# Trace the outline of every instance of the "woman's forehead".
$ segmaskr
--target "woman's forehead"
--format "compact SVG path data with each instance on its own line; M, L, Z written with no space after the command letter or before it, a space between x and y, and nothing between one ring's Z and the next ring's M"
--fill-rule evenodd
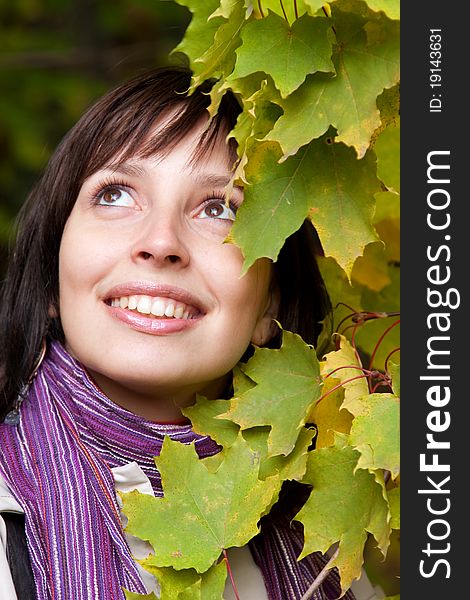
M215 185L219 185L221 181L231 177L226 174L232 172L234 163L237 157L235 149L226 142L227 132L226 128L220 127L212 138L208 139L208 130L209 118L208 114L203 115L176 143L163 146L158 142L172 126L175 110L158 120L142 144L132 152L130 148L126 147L112 158L98 170L107 170L131 176L140 176L147 165L153 163L157 165L168 157L176 154L181 160L181 169L192 174L197 178L210 173Z

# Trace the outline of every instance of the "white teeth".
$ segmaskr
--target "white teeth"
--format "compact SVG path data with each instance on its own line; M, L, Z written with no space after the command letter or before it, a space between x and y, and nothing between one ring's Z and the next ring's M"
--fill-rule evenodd
M161 299L156 299L152 304L151 313L156 316L164 316L165 312L165 304L163 300Z
M183 317L184 310L184 306L182 305L178 305L175 309L174 313L174 317L179 319Z
M151 310L152 299L148 296L140 296L138 300L137 306L137 310L139 313L146 314L150 314Z
M166 317L186 320L191 318L191 308L181 303L178 303L171 299L163 297L159 297L155 298L147 295L132 295L128 297L125 296L113 298L110 303L112 307L119 307L122 309L136 310L142 314L151 314L157 317Z
M168 304L165 310L165 316L170 317L174 317L175 307L173 303L169 303L171 304Z

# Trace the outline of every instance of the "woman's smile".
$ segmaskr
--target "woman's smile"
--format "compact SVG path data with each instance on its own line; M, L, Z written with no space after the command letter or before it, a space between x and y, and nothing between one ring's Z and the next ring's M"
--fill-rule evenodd
M195 325L205 316L205 310L202 302L192 294L185 290L174 286L158 284L154 282L132 282L115 286L107 295L104 301L112 317L118 319L129 326L139 331L153 335L166 335L172 333L182 332Z

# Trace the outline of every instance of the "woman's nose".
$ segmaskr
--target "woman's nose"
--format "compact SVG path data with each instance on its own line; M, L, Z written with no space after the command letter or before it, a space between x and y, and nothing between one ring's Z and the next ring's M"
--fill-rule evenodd
M172 264L176 264L182 267L189 264L190 254L188 246L188 241L184 233L184 226L180 221L177 215L159 215L153 216L149 215L141 230L132 250L132 257L134 261L150 261L160 266Z

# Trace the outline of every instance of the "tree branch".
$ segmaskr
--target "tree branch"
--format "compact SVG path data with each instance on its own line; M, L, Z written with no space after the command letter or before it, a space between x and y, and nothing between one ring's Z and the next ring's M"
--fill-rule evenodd
M327 563L317 576L313 582L303 596L302 596L301 600L309 600L312 596L314 592L318 589L328 575L330 570L332 569L332 564L337 557L339 553L339 547L338 547Z

